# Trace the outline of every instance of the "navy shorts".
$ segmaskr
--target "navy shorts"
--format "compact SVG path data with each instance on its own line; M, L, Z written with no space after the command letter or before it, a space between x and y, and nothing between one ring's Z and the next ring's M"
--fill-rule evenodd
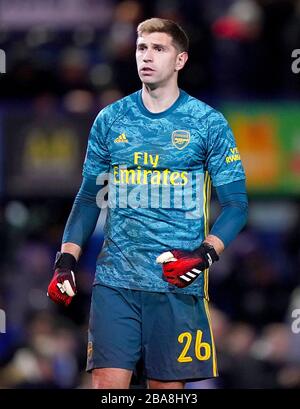
M88 339L87 371L97 368L122 368L134 371L138 361L142 358L145 378L166 381L179 380L186 381L199 380L218 376L215 349L211 327L207 300L201 297L185 294L152 292L95 285L93 286Z

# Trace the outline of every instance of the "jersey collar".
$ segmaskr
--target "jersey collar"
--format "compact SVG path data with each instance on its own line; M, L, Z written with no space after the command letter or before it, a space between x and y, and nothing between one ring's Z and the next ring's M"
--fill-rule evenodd
M138 106L141 112L146 116L152 118L160 118L164 117L168 115L176 109L182 102L186 95L187 95L185 91L179 89L180 94L179 95L176 101L166 110L158 113L154 113L148 110L145 106L142 99L142 90L137 91L137 100Z

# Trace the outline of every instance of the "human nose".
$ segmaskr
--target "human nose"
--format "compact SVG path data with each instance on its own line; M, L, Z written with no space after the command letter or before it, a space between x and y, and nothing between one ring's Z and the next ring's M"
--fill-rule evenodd
M150 49L147 49L143 55L143 60L144 62L151 61L152 61L153 57L152 52Z

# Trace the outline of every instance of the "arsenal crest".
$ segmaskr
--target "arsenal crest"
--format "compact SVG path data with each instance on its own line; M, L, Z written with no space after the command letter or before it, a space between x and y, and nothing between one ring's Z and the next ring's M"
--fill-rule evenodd
M172 143L176 148L181 150L187 146L189 144L190 140L190 132L185 130L175 130L172 134Z

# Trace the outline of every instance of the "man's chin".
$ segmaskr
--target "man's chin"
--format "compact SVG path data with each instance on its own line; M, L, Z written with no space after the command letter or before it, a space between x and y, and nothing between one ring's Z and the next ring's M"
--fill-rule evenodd
M151 84L156 83L155 79L151 78L144 77L140 77L141 81L146 84Z
M151 75L147 75L139 74L139 77L141 81L142 82L146 84L152 84L156 82L155 78Z

